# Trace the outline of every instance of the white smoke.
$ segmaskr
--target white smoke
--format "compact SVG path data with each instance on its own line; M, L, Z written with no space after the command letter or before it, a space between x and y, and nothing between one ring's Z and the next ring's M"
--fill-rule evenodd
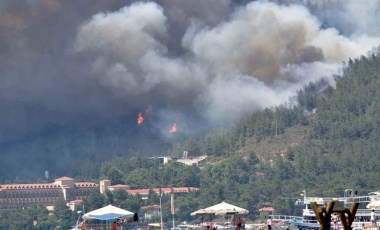
M326 26L330 26L335 28L345 35L360 35L366 34L372 36L380 36L380 30L379 26L380 20L380 0L369 0L365 1L359 0L293 0L298 3L302 2L313 11L313 13L317 15Z
M349 14L352 18L351 20L356 23L356 29L355 33L363 34L361 33L371 34L379 36L380 34L380 29L379 25L380 21L380 0L368 0L364 2L359 0L355 0L347 3L346 8Z
M360 34L350 37L343 36L334 28L322 28L320 21L301 5L280 5L268 2L258 1L236 9L228 19L210 27L200 19L194 18L181 39L184 53L180 55L169 55L170 48L167 44L171 29L164 9L156 3L134 3L115 12L97 14L90 20L81 26L77 35L76 52L92 54L94 58L92 66L94 77L104 86L114 90L118 94L135 101L143 107L150 103L157 107L164 106L177 115L173 120L186 119L186 111L190 108L197 113L202 113L208 121L233 121L244 115L256 110L284 103L300 88L305 84L323 77L331 78L340 71L342 61L361 55L380 43L380 38ZM166 113L162 112L161 124L169 124Z

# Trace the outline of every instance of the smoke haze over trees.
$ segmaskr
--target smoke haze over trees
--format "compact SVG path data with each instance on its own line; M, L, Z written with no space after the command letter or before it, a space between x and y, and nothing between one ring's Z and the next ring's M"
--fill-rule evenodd
M244 1L214 0L172 1L168 0L146 1L97 0L71 1L46 0L40 1L20 1L5 0L0 3L0 147L4 172L18 172L13 175L28 175L53 169L58 173L71 169L67 163L85 159L98 160L133 151L157 151L175 138L167 132L173 123L177 124L179 134L186 136L202 133L205 129L233 123L243 116L264 108L285 103L304 85L324 77L334 86L333 76L341 71L341 62L365 54L380 43L379 17L380 7L379 1L372 0L365 4L354 1ZM138 112L143 112L145 120L141 126L135 125ZM19 162L35 162L21 170ZM82 159L72 159L80 153Z

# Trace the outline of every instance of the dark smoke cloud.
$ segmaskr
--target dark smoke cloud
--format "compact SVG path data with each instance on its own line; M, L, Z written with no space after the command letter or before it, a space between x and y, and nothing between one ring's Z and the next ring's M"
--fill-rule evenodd
M139 95L139 100L125 97L125 92L118 93L114 88L110 89L107 85L109 81L98 82L91 76L95 70L91 55L83 55L73 51L79 27L97 13L104 12L114 12L125 6L131 5L132 1L68 1L43 0L45 1L1 1L0 6L0 50L1 70L2 120L0 126L10 131L18 130L22 132L32 131L51 123L67 124L93 121L93 125L101 120L108 121L124 115L131 115L151 103L151 95ZM160 1L161 8L171 17L165 19L165 27L170 28L166 32L164 37L160 37L168 55L180 53L181 39L192 17L196 17L207 25L216 25L229 10L229 1L209 1L195 0L190 4L185 1ZM115 62L115 68L109 74L117 78L118 71L122 71ZM100 59L97 65L100 69L102 64ZM174 97L175 93L169 91L165 94L170 94ZM178 102L178 107L187 107Z
M184 54L173 57L169 54L170 47L165 43L170 34L170 20L161 5L152 2L146 3L139 2L125 7L115 12L97 14L79 29L75 48L77 52L91 54L94 58L92 65L93 77L101 84L133 100L142 95L137 101L161 106L166 103L172 110L183 111L179 106L184 105L196 113L203 110L206 120L218 120L231 121L244 114L263 107L275 105L285 101L294 91L305 83L336 72L340 62L350 57L359 55L378 43L378 39L370 39L364 36L353 40L343 36L334 28L321 29L321 24L305 7L298 5L280 6L274 3L264 2L254 2L236 9L229 17L212 26L195 17L191 20L183 36L179 37ZM298 75L302 72L317 71L312 74Z
M201 127L211 127L232 122L244 115L256 110L286 102L304 84L322 77L330 77L339 72L342 61L364 54L379 43L379 1L371 0L367 5L358 1L336 1L329 5L322 1L284 1L180 0L134 1L112 0L83 0L79 1L35 0L21 1L5 0L0 3L0 116L1 144L11 146L13 142L30 138L51 127L74 127L96 128L119 124L134 124L138 112L149 110L147 120L152 128L149 132L157 132L168 138L168 129L175 121L180 132L194 134ZM331 15L335 9L337 13L336 19Z

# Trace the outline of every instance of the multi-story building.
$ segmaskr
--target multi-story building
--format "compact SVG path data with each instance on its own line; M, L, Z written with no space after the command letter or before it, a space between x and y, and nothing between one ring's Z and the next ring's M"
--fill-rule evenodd
M111 185L111 180L102 180L99 184L92 182L74 182L74 178L65 177L61 177L56 179L54 183L26 184L0 184L0 211L3 211L16 209L33 206L33 205L40 204L52 209L55 202L59 199L64 199L72 210L74 210L74 206L90 195L91 191L98 189L104 195L106 190L114 191L118 189L125 190L128 194L133 195L139 194L143 197L147 196L151 190L149 189L132 189L127 185ZM172 188L152 188L153 192L164 194L175 193L186 193L190 191L194 191L199 190L199 188L191 187L174 187Z
M59 199L63 199L68 202L77 200L81 200L89 195L92 190L98 188L98 184L91 182L74 182L74 179L67 177L57 178L54 183L25 184L4 184L0 185L0 209L1 211L21 208L31 206L37 204L41 204L48 207L53 205Z

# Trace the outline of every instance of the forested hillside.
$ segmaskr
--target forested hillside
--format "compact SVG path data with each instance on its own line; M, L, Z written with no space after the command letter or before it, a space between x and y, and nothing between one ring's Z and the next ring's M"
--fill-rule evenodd
M172 154L181 154L184 150L188 151L190 156L208 154L208 158L201 169L173 163L159 167L154 163L142 163L148 160L141 158L124 159L115 159L103 164L100 176L110 178L116 183L126 183L135 188L150 186L198 186L202 189L199 194L178 198L177 205L181 211L179 215L182 220L191 220L189 214L196 209L225 200L247 208L251 211L250 218L254 219L259 207L265 204L273 205L278 213L290 214L299 213L300 209L293 205L302 190L306 190L310 195L321 196L341 196L346 188L353 189L364 195L380 188L380 154L378 149L380 101L380 55L373 55L348 62L342 76L336 77L336 88L332 87L324 80L309 84L299 92L297 99L299 103L294 106L281 106L254 113L250 116L243 119L230 129L222 133L208 135L202 139L192 139L171 149ZM254 152L258 149L269 149L273 144L271 154Z
M240 190L242 186L234 186L234 177L238 178L247 176L247 181L241 182L250 191L256 191L250 198L261 204L272 201L278 211L288 212L293 209L288 197L298 196L300 190L305 189L314 195L339 196L345 189L350 188L356 190L361 194L380 189L380 158L379 145L380 134L379 130L380 96L380 56L372 54L371 56L349 61L344 68L343 75L336 77L336 88L331 87L325 80L310 84L298 93L298 105L293 107L279 107L255 113L239 122L236 126L222 134L209 136L198 142L191 141L185 144L181 150L188 150L194 154L206 153L217 158L229 156L233 158L223 161L222 165L226 164L233 168L241 170L237 177L236 173L221 173L222 177L203 186L204 191L220 191L219 183L224 184L222 191L232 194L242 194L234 202L241 202L243 195ZM285 143L289 145L282 149L287 151L277 151L277 155L265 155L266 153L255 153L255 149L263 149L262 145L270 145L270 143ZM249 165L247 170L242 166L232 163L234 157L242 156L245 160L247 154L256 155L260 162L254 166ZM212 170L221 170L219 166L207 166L203 173ZM214 173L209 173L205 178L212 178L216 179ZM230 179L221 179L233 175ZM271 148L278 149L278 145ZM292 132L295 136L289 137ZM242 172L251 172L246 175Z
M349 61L342 78L337 79L336 88L329 97L321 98L317 103L317 118L310 123L310 131L307 142L295 150L296 167L300 176L304 175L305 184L313 177L313 181L327 186L326 192L330 192L336 189L346 187L360 188L365 191L379 189L380 183L380 161L379 142L380 134L379 130L380 100L380 55L372 55L368 57L362 57L358 60Z
M379 126L380 104L380 60L379 55L373 55L369 57L362 57L357 60L350 60L344 70L343 76L337 77L335 90L324 80L310 84L298 93L298 106L290 107L279 107L255 113L239 122L235 127L223 134L208 137L194 145L184 146L192 152L208 153L213 156L221 156L229 154L233 154L242 149L247 153L247 143L255 143L251 150L269 140L274 141L280 139L284 143L289 140L287 131L298 129L302 132L292 132L297 136L304 135L298 138L292 137L302 142L298 143L288 142L287 152L282 154L295 171L292 176L294 181L301 180L305 187L315 188L314 184L328 185L327 194L346 187L363 188L367 191L379 187L380 170L379 145L378 139L380 138Z

